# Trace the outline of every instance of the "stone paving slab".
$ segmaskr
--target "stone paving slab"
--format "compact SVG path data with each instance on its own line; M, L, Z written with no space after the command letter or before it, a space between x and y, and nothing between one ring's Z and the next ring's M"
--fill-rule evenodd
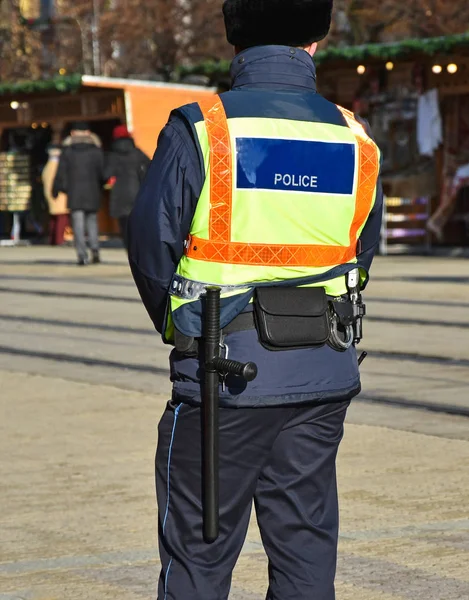
M158 566L153 471L156 424L169 394L167 348L160 343L140 303L122 250L103 250L104 265L77 270L73 249L34 247L0 250L0 586L0 600L129 599L154 598ZM469 420L458 417L355 400L349 412L349 423L339 462L342 509L342 537L337 586L339 600L469 599L469 533L468 512ZM362 369L365 399L408 400L432 406L469 407L469 273L466 260L407 257L378 258L367 294L369 316L363 348L371 352ZM266 561L253 519L244 551L237 568L230 598L237 600L261 600L265 597Z
M469 366L462 366L435 362L415 361L406 360L397 358L393 360L376 356L370 350L370 356L364 364L362 370L362 378L363 394L370 398L390 398L397 397L412 401L464 407L469 407Z
M2 493L0 503L0 600L154 599L158 565L156 546L156 515L153 478L153 460L157 422L166 398L116 388L0 371L0 444ZM341 555L338 574L338 600L453 600L469 598L469 522L467 513L469 442L392 430L371 425L348 425L338 464L342 510ZM232 600L263 600L266 584L266 561L253 519L244 552L235 572Z
M29 247L0 249L0 368L45 374L151 392L169 394L167 348L162 345L139 300L122 250L103 250L104 265L79 270L74 263L74 251L70 248ZM469 407L469 291L467 259L404 257L377 258L373 268L373 277L366 294L370 318L365 325L366 338L362 346L371 354L362 368L364 388L368 398L406 399L417 402Z

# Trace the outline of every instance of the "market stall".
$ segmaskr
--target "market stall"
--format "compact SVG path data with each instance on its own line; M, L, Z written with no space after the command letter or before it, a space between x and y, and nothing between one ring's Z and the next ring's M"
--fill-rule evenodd
M17 244L20 242L21 230L21 215L29 209L32 191L31 178L31 167L29 154L24 153L20 151L13 150L9 152L0 152L0 212L11 214L10 243Z
M469 34L423 40L412 40L388 44L328 49L318 55L318 80L321 93L366 118L372 127L373 134L383 153L382 178L385 195L385 225L383 229L383 251L427 250L434 244L469 245L468 215L469 211L469 170L465 178L464 166L469 164Z
M110 148L113 128L120 123L126 124L133 134L137 145L150 156L154 153L159 133L165 124L171 111L178 106L195 101L214 93L214 89L195 86L107 78L72 76L62 76L48 81L21 82L16 84L0 84L0 153L5 156L17 151L14 140L23 136L24 142L21 151L31 165L28 189L22 179L21 195L18 187L17 197L22 199L21 210L12 210L11 196L15 196L14 175L7 176L0 167L0 238L17 235L21 224L26 235L38 232L47 225L45 215L38 215L38 207L42 206L43 212L47 210L36 183L40 182L40 173L47 159L47 145L51 142L58 143L69 134L71 122L85 120L90 123L92 131L100 137L105 151ZM118 234L118 224L109 216L107 192L103 191L102 209L99 216L100 233L104 235ZM33 218L24 219L25 214L30 215L33 208ZM7 191L9 200L5 200Z

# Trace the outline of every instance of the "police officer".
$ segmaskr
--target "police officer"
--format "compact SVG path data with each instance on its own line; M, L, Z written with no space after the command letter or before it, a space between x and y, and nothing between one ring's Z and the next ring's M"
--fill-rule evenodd
M245 540L253 502L269 564L268 600L333 600L338 538L338 508L335 462L349 402L360 392L360 376L353 341L357 339L350 290L352 284L364 287L380 237L382 198L378 180L379 150L353 114L318 95L313 54L330 29L333 0L225 0L223 7L228 39L237 52L232 65L232 90L174 111L160 136L156 153L130 220L130 265L143 301L164 341L175 346L171 356L172 397L160 423L156 464L161 570L158 600L220 600L228 598L232 572ZM220 382L220 538L210 545L203 538L202 499L201 398L204 288L209 283L222 287L220 343L224 354L235 360L256 362L259 374L251 384L234 377Z

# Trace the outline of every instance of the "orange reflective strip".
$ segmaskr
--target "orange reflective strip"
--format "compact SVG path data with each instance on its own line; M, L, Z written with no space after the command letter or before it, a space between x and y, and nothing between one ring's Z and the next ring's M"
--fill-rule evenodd
M193 259L211 262L260 266L268 266L284 267L293 266L314 267L333 266L351 261L356 255L356 245L348 247L343 246L299 245L274 245L231 242L215 242L192 236L186 255Z
M231 238L232 183L232 150L226 114L223 104L218 95L214 104L214 98L209 97L199 103L206 125L210 150L211 194L210 227L210 240L229 242Z
M357 239L358 232L365 222L369 215L373 204L376 186L380 167L377 147L373 141L367 135L364 128L355 118L354 114L346 109L338 106L348 125L354 134L357 140L359 151L359 160L357 194L355 214L350 231L350 244L355 244Z
M200 106L205 119L210 146L211 190L210 240L192 236L187 244L186 255L191 258L205 261L231 264L309 267L325 267L343 264L356 258L356 246L358 232L367 219L373 203L376 184L379 173L379 158L377 148L367 135L363 127L356 120L351 112L338 106L350 128L356 137L359 151L359 161L356 207L350 231L350 246L308 245L279 245L231 242L232 181L232 151L226 115L221 99L217 97L216 103L212 99L202 102Z

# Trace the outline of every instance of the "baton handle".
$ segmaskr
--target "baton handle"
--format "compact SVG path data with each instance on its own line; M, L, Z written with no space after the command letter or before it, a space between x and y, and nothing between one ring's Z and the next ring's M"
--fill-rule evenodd
M251 382L257 377L258 371L256 364L249 362L244 364L237 361L220 358L214 358L213 363L218 372L222 374L237 376L243 378L246 382Z

